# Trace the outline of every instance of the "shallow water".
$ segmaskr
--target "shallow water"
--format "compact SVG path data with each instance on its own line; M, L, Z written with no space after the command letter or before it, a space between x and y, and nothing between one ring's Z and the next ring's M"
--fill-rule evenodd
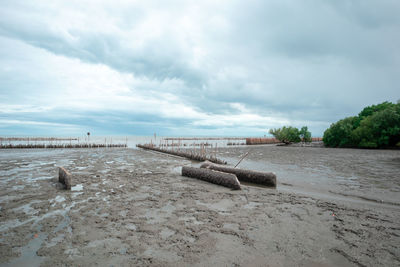
M288 191L307 194L320 197L325 196L359 202L367 201L392 205L400 205L400 150L375 150L345 149L294 147L270 146L248 146L240 148L221 149L220 156L233 165L237 163L240 157L227 157L226 151L241 155L249 152L248 156L240 163L239 168L271 172L277 173L278 190Z

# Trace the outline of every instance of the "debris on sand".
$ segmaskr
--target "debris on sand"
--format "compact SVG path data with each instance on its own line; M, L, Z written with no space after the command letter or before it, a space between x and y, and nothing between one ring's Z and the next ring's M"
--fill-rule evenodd
M59 182L65 185L65 189L70 190L71 190L72 179L72 175L64 168L63 167L59 167Z
M182 166L182 176L191 177L191 178L195 178L212 183L220 185L234 189L239 190L241 189L239 180L237 179L236 175L208 169L184 166L183 168Z
M262 172L250 170L236 168L214 164L210 162L206 162L201 165L201 168L211 169L214 170L227 173L235 174L239 181L243 181L246 182L259 184L272 187L276 187L276 176L274 173L270 172Z

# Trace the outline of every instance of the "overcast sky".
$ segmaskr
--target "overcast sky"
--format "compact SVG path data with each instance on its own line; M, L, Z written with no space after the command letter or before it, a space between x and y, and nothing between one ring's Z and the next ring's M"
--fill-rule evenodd
M347 116L355 115L365 106L386 101L397 102L400 96L400 0L279 0L217 1L213 0L157 1L70 1L33 1L1 0L0 13L0 135L80 135L90 131L95 135L149 135L156 132L160 135L188 136L193 135L263 136L269 129L289 125L300 127L307 124L314 136L320 136L331 123Z

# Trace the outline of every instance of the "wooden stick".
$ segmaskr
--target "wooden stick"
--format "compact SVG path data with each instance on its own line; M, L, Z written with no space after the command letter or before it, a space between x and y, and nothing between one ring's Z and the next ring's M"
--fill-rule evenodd
M251 152L247 152L238 162L234 167L235 169L241 162L241 161Z

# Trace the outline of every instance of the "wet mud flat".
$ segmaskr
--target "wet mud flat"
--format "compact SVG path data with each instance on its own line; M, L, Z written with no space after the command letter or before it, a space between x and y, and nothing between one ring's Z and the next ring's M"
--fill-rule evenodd
M233 164L251 148L251 153L239 166L253 169L275 171L278 176L278 188L274 189L245 185L239 191L180 176L180 166L199 166L199 163L157 153L132 149L58 150L5 150L0 155L0 266L54 266L58 265L77 266L126 266L139 265L164 266L398 266L400 262L400 229L399 186L399 181L394 174L400 172L399 153L376 151L357 152L311 148L288 148L264 146L219 149L218 156ZM72 191L63 190L57 180L57 166L63 166L74 175ZM369 198L383 201L370 201Z

